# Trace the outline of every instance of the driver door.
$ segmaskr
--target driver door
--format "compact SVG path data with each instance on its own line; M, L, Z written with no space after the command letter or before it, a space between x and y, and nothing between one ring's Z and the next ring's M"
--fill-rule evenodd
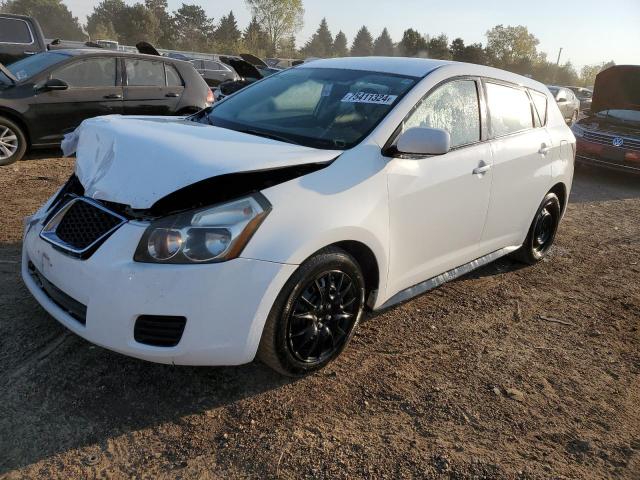
M405 155L391 160L388 167L388 180L390 215L390 250L389 291L391 295L473 260L485 254L480 243L489 205L492 177L492 155L483 130L480 82L474 78L452 80L439 86L424 98L404 122L402 130L414 127L442 128L450 132L452 148L447 154L436 156L413 157Z
M65 134L77 128L83 120L101 115L120 114L123 110L123 92L117 74L117 58L113 56L107 57L93 57L75 60L60 67L52 72L49 78L60 79L69 85L68 90L48 91L38 92L34 108L40 121L35 123L34 139L38 139L37 144L55 144L60 142Z

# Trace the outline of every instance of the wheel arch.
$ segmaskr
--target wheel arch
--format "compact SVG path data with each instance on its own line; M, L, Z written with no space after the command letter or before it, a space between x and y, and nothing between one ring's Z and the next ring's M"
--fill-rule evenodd
M555 193L558 197L561 207L561 214L564 215L568 201L568 195L566 186L563 182L559 182L554 185L549 191L549 193Z
M27 151L31 146L31 137L29 129L26 123L20 114L13 110L0 106L0 117L4 117L17 124L22 130L25 136L27 144Z

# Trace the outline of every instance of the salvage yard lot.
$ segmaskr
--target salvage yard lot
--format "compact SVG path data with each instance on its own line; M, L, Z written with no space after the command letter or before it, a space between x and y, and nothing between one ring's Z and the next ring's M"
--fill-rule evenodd
M309 478L434 478L637 478L640 467L640 178L580 168L557 244L547 261L528 269L505 259L396 308L368 316L344 356L319 374L299 380L284 379L258 363L236 368L195 368L162 366L128 358L94 346L67 331L41 309L22 284L19 275L22 217L31 213L72 173L73 160L37 158L0 169L0 478L34 477L87 478L98 477Z

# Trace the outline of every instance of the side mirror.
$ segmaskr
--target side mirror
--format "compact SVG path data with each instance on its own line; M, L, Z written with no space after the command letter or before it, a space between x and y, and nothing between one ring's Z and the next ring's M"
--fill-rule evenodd
M399 136L396 145L398 152L406 154L423 155L441 155L447 153L451 147L451 141L449 132L443 129L420 127L415 127L407 130Z
M557 103L566 103L567 101L567 99L565 98L558 98L557 101Z
M42 86L40 90L45 91L58 91L67 90L69 87L68 83L62 80L53 78L46 81L46 83Z

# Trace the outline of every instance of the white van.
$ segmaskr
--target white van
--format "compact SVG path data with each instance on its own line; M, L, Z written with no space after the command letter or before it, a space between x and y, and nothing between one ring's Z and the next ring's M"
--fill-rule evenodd
M569 196L574 167L575 141L547 87L533 80L489 67L436 60L373 57L320 60L269 76L193 117L101 117L84 122L64 146L77 154L75 174L25 225L22 273L25 283L42 306L67 328L94 343L131 356L157 362L185 365L238 365L259 358L285 375L300 375L320 369L342 353L366 308L377 310L397 304L509 253L530 264L540 261L550 249Z

